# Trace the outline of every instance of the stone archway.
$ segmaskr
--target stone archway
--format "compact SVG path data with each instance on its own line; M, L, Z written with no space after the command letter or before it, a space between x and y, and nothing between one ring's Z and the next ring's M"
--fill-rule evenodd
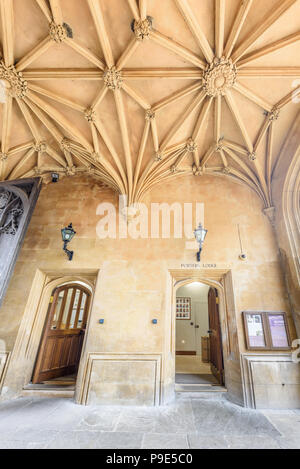
M299 201L300 191L300 147L299 147L293 158L284 183L282 197L282 203L283 215L288 236L294 264L299 285L300 285L300 205Z
M240 363L240 352L239 341L237 331L237 324L231 271L218 269L208 270L190 270L178 269L170 271L170 275L171 287L169 293L171 297L169 308L169 334L166 334L165 341L165 353L166 361L164 371L165 394L171 398L175 388L175 328L176 314L175 310L176 298L176 291L181 287L196 281L207 285L217 289L219 296L219 307L222 335L222 341L226 381L226 385L228 392L228 399L240 405L244 405L244 399L242 377Z
M37 270L19 329L17 337L10 359L5 378L2 385L2 390L0 400L11 399L20 396L25 385L29 383L31 379L42 334L48 309L49 300L54 289L63 284L80 282L87 286L92 293L90 310L92 307L94 290L97 273L92 274L76 273L55 275L52 273L48 275L44 272ZM88 322L86 331L88 336L89 321ZM83 350L86 342L86 336L83 346Z

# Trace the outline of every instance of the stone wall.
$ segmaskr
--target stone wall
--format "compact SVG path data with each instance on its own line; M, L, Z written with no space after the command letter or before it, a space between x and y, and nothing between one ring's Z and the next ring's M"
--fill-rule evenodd
M290 133L283 146L279 160L273 175L273 198L276 211L275 222L278 244L280 248L282 265L285 275L285 279L292 311L299 339L300 337L300 180L299 176L300 172L300 149L299 140L300 110L290 130Z
M244 375L244 382L245 405L248 407L260 409L300 409L300 368L299 364L293 362L291 357L286 354L270 354L266 357L263 353L253 353L251 354L243 354L242 359L242 364Z
M96 213L99 202L108 202L118 207L118 196L109 189L102 187L92 179L84 177L74 177L43 187L6 297L0 312L0 338L5 341L8 352L13 350L20 324L37 271L55 274L76 275L99 271L79 377L80 387L76 397L84 403L102 403L112 382L105 377L115 373L114 390L110 403L120 402L141 403L144 392L147 405L159 389L164 395L164 381L170 382L172 350L166 340L169 325L165 318L171 303L170 269L182 269L185 264L195 263L196 249L186 249L186 239L98 239L95 228L101 217ZM203 202L205 211L205 226L208 230L200 266L206 269L226 269L232 273L238 336L238 343L233 345L241 352L245 352L245 344L241 312L245 310L272 311L287 311L292 338L296 336L278 254L278 250L272 228L269 221L262 212L262 203L253 191L224 177L204 176L200 178L187 176L180 179L171 181L149 193L144 201L148 207L151 202L182 203ZM71 245L74 252L74 259L70 263L62 250L60 229L71 222L77 233ZM131 381L140 382L136 402L129 390L128 375L124 370L124 362L120 358L125 355L135 364ZM18 394L20 390L13 377L13 372L8 370L4 387ZM237 225L239 225L247 261L239 260L240 248ZM146 356L149 373L145 377L140 371L139 360L144 360ZM118 361L107 362L107 356L119 355ZM87 372L90 368L90 392L86 387ZM91 357L95 355L101 358L91 367ZM104 318L104 324L99 324L99 318ZM106 372L101 365L105 359ZM9 366L13 369L13 356ZM158 320L157 324L151 323L154 318Z

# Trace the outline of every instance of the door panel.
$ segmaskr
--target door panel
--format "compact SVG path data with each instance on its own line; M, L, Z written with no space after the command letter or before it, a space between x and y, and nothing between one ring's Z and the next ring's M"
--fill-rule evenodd
M47 343L45 345L45 350L43 364L43 369L45 369L46 370L51 368L53 353L55 343L54 339L47 341Z
M90 300L90 292L85 288L76 284L70 284L56 289L53 295L49 308L48 316L40 346L32 382L35 383L40 383L47 380L74 373L77 371L81 354Z
M61 365L61 358L63 349L64 341L64 337L56 337L58 338L49 339L53 344L53 353L52 360L48 369L55 369L60 367Z
M77 361L78 355L78 350L81 350L80 339L81 341L80 336L78 337L73 337L70 345L69 358L70 356L69 360L71 365L75 365Z
M59 366L62 367L71 366L73 365L69 359L70 355L70 350L71 346L72 336L66 336L64 339L63 348L61 354L61 358Z
M223 361L222 342L220 321L218 301L217 290L213 288L210 288L208 295L209 326L210 342L210 354L211 370L213 374L221 385L225 384L224 383L224 366Z

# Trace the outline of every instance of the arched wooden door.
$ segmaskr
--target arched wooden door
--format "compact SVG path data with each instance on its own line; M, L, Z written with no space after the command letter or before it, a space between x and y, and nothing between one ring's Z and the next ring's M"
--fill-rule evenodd
M210 354L211 370L213 374L221 385L225 384L224 383L224 367L223 360L222 341L220 320L219 311L219 302L217 290L214 288L210 288L208 295L209 328L210 340Z
M88 289L76 283L62 286L58 288L54 291L50 301L48 314L38 354L32 381L34 383L40 383L44 381L76 373L78 369L88 314L90 303L91 294Z

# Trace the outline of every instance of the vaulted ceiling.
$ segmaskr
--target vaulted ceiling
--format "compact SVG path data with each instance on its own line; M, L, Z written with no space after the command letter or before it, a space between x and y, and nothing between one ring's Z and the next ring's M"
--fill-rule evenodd
M128 195L130 202L140 200L149 189L172 178L192 174L201 181L202 174L218 174L248 184L262 199L266 208L272 206L272 177L282 148L299 111L300 75L300 0L22 0L0 0L2 51L0 66L1 137L0 180L41 176L47 181L52 171L69 176L80 173L92 174L120 193Z

